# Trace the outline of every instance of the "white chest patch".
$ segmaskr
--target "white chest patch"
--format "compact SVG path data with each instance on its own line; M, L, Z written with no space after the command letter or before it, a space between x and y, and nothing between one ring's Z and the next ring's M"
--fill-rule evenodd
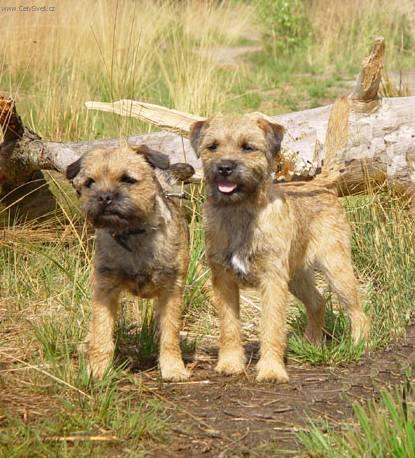
M248 267L247 263L245 259L240 258L238 254L233 254L231 258L231 264L233 269L236 273L241 274L245 276L248 274Z

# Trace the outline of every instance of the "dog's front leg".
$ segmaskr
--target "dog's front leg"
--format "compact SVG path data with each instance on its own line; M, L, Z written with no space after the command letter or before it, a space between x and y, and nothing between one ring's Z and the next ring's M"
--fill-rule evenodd
M120 292L119 288L113 287L106 285L101 285L98 280L94 290L92 309L92 317L89 334L87 338L89 363L90 372L96 377L101 378L105 372L112 360L114 351L114 342L113 335L117 317L118 307L118 303Z
M182 288L177 287L173 290L165 289L159 296L157 302L160 332L160 352L159 361L162 378L166 380L175 381L179 381L188 379L190 374L184 365L182 358L180 346L180 334L182 313L183 297L183 292Z
M260 290L262 301L261 332L261 354L260 359L257 364L257 381L273 381L279 383L284 383L289 381L283 360L286 347L286 324L288 292L288 274L280 271L266 270L261 280Z
M219 351L219 356L218 363L215 369L217 372L229 375L243 373L245 366L245 357L242 342L239 316L240 312L239 293L239 287L232 277L223 269L212 267L212 277L213 297L216 308L219 321L220 330Z

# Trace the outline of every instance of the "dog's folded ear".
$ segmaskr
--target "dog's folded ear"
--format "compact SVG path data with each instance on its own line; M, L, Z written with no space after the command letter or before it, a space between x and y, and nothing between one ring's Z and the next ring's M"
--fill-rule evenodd
M271 153L274 156L278 154L281 148L281 144L285 133L285 128L281 125L277 123L272 122L264 118L257 119L257 122L259 127L264 131L270 147Z
M200 120L202 121L197 121L191 124L190 129L190 141L191 145L197 156L199 156L199 148L203 137L203 133L208 126L208 120Z
M81 164L82 158L79 158L79 159L69 165L66 170L65 174L67 179L69 180L73 180L79 173L81 168Z
M129 145L130 148L137 153L142 155L152 167L160 169L165 170L169 169L170 163L169 157L165 154L158 151L154 150L143 144L137 146L133 145Z
M195 172L195 169L190 164L184 163L175 163L170 166L168 171L169 175L173 177L174 179L178 181L185 182L190 178L192 177Z

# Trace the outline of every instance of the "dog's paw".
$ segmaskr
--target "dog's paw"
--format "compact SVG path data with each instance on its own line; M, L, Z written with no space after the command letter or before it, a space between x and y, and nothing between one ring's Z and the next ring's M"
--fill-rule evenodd
M260 359L257 365L257 374L256 381L261 382L288 383L289 379L288 375L283 363L281 363L273 359L269 359L265 360Z
M88 366L87 366L89 374L94 378L98 379L102 379L105 374L109 368L112 361L112 357L113 353L112 352L108 353L94 352L90 350L88 354Z
M160 363L160 367L162 379L166 381L171 381L175 382L188 380L190 376L190 372L186 368L181 360L176 362L169 361L169 362Z
M110 361L106 362L89 362L87 367L89 375L94 378L97 379L102 379L104 375L107 371L109 366Z
M220 354L218 363L215 368L215 371L221 374L228 375L234 375L243 373L245 369L245 357L242 351L235 351L233 352L228 352Z

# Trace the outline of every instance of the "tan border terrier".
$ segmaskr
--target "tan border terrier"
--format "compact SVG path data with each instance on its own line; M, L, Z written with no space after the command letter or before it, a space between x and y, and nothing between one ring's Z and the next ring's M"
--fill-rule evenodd
M257 364L257 381L288 382L288 377L283 360L286 347L287 333L286 327L288 294L290 292L305 304L308 320L305 336L310 342L317 343L321 341L324 322L325 302L315 285L314 269L320 270L326 277L349 314L353 341L358 342L367 336L368 323L359 299L357 282L353 270L351 256L351 231L344 211L337 198L331 191L312 183L279 185L273 184L272 175L279 154L284 128L256 114L239 116L218 115L205 121L195 122L191 128L191 144L202 160L208 198L203 209L208 261L212 271L213 294L220 324L220 344L217 371L224 374L238 374L244 371L245 361L239 320L240 310L239 287L253 287L259 290L262 302L260 359Z
M183 295L188 264L188 253L189 247L188 228L177 199L169 192L174 175L189 177L195 172L189 164L175 164L170 168L168 156L142 145L133 149L127 145L109 150L97 149L87 153L79 160L69 166L66 173L68 179L72 180L81 200L81 208L87 219L96 229L96 250L94 262L94 284L91 326L86 342L91 373L98 378L104 374L113 358L114 348L113 333L116 322L120 294L124 289L143 298L155 298L160 331L160 346L159 361L162 378L175 381L187 379L189 375L182 360L180 346L180 335Z

